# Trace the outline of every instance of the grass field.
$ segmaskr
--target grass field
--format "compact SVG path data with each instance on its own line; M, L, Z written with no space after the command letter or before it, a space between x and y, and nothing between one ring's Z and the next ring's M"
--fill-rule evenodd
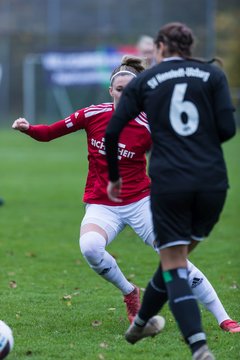
M99 277L89 268L80 254L78 242L80 224L84 211L82 199L87 169L85 134L79 132L48 143L39 143L26 136L12 130L0 130L0 197L5 198L5 205L0 208L0 252L1 256L0 277L0 318L8 323L13 329L15 341L14 349L9 356L9 360L31 359L36 360L80 359L97 360L151 360L155 359L184 360L191 358L189 350L184 344L171 314L166 306L163 310L163 314L166 318L166 327L164 332L153 339L147 339L133 346L126 342L123 335L129 325L125 313L125 306L119 291ZM224 146L225 155L228 164L231 187L221 220L210 236L190 258L206 275L215 287L232 319L240 320L240 225L240 132L235 138ZM145 246L130 229L126 228L108 249L115 257L128 278L144 289L157 264L157 255L149 248ZM240 334L231 334L222 332L211 314L201 308L204 326L210 346L218 360L240 360Z

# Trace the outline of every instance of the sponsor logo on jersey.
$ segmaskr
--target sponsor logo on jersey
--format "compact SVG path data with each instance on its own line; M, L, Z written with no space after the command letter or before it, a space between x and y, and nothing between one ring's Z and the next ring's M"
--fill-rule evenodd
M123 158L133 158L135 154L135 152L130 151L126 149L126 145L121 143L118 143L118 159L120 160ZM103 138L100 140L96 140L92 138L91 141L91 145L94 147L98 148L98 152L103 155L106 155L105 144L105 138Z

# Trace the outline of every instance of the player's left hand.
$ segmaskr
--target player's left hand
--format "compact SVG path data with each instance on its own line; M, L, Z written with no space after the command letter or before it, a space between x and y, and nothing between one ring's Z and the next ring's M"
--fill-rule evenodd
M115 182L109 182L107 188L107 192L108 196L111 201L119 203L122 202L122 199L119 198L120 192L121 194L122 179L120 178Z

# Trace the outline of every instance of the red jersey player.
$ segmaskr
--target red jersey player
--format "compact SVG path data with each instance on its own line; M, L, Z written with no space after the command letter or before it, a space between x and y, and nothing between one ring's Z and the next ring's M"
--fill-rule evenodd
M78 110L66 118L50 125L30 125L26 119L22 118L15 120L12 127L26 134L39 141L49 141L82 129L86 131L88 147L88 154L89 168L83 200L86 204L86 212L81 224L80 237L80 249L85 259L93 270L122 291L127 308L128 318L131 323L140 306L140 293L139 288L129 282L121 271L116 261L106 250L106 246L111 243L126 225L130 226L144 242L154 248L154 235L150 207L149 190L150 180L146 173L146 152L151 148L151 138L148 123L144 112L131 121L122 133L118 146L118 157L120 161L120 169L123 180L121 196L121 202L117 204L108 198L106 190L108 182L108 172L105 153L104 134L108 123L111 118L120 98L122 92L126 85L144 69L141 59L134 57L124 56L121 65L114 70L111 77L109 91L114 103L105 103L91 106ZM204 305L213 313L219 324L229 318L212 286L202 272L189 262L189 281L195 294Z

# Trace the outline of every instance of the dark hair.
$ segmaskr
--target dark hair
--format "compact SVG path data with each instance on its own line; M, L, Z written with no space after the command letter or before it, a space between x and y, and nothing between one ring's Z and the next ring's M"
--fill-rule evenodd
M210 60L206 60L198 58L192 58L192 49L195 41L193 33L191 29L186 25L182 23L178 22L173 22L165 25L160 29L154 41L157 48L159 48L160 41L166 45L166 49L163 53L164 57L170 56L174 54L177 54L183 58L188 59L199 62L213 64L211 63L216 63L220 66L223 66L223 62L220 58L216 57Z
M158 48L160 41L166 45L166 54L163 56L170 56L177 53L180 56L184 58L191 57L192 53L192 47L194 43L194 36L192 30L183 23L176 22L172 22L165 25L160 29L154 41Z
M131 55L124 55L121 61L121 64L116 68L113 71L110 78L110 84L112 84L112 81L115 76L114 75L121 71L123 71L123 73L120 74L124 76L124 71L126 71L126 75L130 73L127 72L130 72L137 76L140 73L146 69L146 65L145 60L139 57Z

